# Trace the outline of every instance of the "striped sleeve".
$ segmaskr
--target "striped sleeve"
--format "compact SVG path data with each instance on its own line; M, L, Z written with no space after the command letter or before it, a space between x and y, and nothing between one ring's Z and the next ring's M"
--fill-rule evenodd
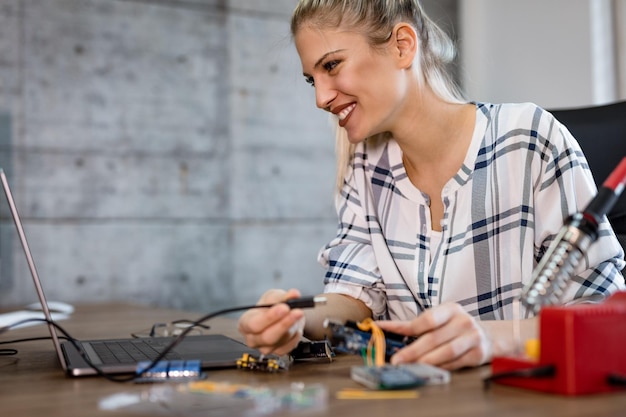
M372 311L375 316L382 316L386 308L386 294L381 275L370 240L371 236L356 187L353 186L354 175L349 174L339 195L336 204L339 220L337 235L320 251L318 260L327 270L325 277L325 292L339 293L351 296L364 302Z

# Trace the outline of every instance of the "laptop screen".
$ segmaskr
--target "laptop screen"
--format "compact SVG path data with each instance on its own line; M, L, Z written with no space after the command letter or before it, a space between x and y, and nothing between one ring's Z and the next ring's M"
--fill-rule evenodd
M52 320L51 314L45 296L32 256L14 200L4 170L0 167L0 179L10 210L13 221L16 227L21 244L25 254L28 265L42 309L44 316L48 321ZM63 354L55 327L49 321L48 326L58 358L63 369L67 371L67 365Z

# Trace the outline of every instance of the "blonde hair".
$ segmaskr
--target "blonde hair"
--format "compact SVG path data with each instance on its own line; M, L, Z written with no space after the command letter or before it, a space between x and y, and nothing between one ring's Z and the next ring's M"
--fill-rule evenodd
M291 32L293 37L304 24L322 29L343 27L357 30L365 36L372 47L380 46L388 40L394 26L400 22L409 23L416 31L421 45L419 59L415 64L425 83L442 100L452 103L466 103L465 99L448 72L447 66L454 59L456 52L453 42L444 31L425 15L419 0L300 0L292 15L291 24ZM348 141L345 129L339 127L335 117L334 123L336 140L337 166L337 182L338 192L341 189L356 147ZM389 133L382 133L366 139L369 141L389 139Z

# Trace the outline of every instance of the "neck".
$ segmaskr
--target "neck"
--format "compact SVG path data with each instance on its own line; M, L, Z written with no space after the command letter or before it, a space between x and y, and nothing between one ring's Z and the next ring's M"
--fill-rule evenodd
M414 185L422 191L430 195L439 195L442 187L458 172L464 161L472 139L475 121L475 107L470 104L449 104L438 99L413 109L417 116L402 118L408 122L392 133L403 152L403 161L407 174Z
M416 173L423 169L432 170L433 167L443 167L449 163L459 168L463 161L470 143L475 123L475 107L470 104L453 104L444 102L437 98L419 100L415 105L410 105L408 109L409 114L398 119L404 121L392 131L392 135L402 149L404 156Z

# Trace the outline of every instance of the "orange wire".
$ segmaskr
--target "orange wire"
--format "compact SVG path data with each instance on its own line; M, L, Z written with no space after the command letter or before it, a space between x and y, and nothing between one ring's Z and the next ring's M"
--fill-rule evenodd
M378 366L376 367L384 366L385 362L385 355L386 345L384 333L375 323L370 317L356 324L358 328L363 331L371 331L371 336L367 348L367 365L370 366ZM374 355L374 364L372 364L372 358ZM372 349L374 354L372 356Z

